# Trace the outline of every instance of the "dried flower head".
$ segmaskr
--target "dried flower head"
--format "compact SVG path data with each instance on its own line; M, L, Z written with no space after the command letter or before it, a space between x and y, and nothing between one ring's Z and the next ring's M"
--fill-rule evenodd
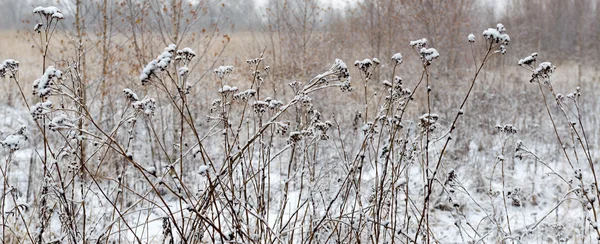
M398 65L402 63L403 62L403 58L401 54L402 53L398 53L394 54L391 58L393 62L394 61L396 65Z
M18 70L19 66L19 62L13 59L5 59L0 65L0 78L3 78L7 75L5 74L9 74L9 78L11 78L15 75Z
M156 101L153 99L147 96L143 99L132 103L132 106L137 112L142 113L148 116L154 115L154 112L156 108Z
M0 141L0 146L1 144L4 148L8 148L11 151L15 151L20 149L23 142L28 140L28 138L25 134L26 128L27 127L23 126L21 128L12 134L6 137L4 140Z
M414 48L416 48L416 50L419 50L425 47L426 47L427 43L427 39L425 38L423 38L418 40L412 41L410 42L410 46Z
M62 72L56 69L52 66L49 66L45 71L41 78L34 81L33 86L33 95L39 96L41 98L45 98L49 96L52 90L52 86L58 81L62 79Z

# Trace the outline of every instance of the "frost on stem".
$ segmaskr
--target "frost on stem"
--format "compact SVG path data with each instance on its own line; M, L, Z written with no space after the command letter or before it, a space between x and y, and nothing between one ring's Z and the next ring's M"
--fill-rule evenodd
M167 69L168 65L169 65L174 54L176 49L176 44L171 44L166 47L162 53L156 59L149 62L142 71L140 75L140 79L143 85L147 84L151 80L152 76Z
M0 65L0 78L3 78L7 75L5 74L9 74L9 78L11 78L15 75L18 70L19 66L19 62L13 59L5 59Z
M221 66L217 68L213 71L216 74L219 79L224 79L224 77L232 72L234 67L232 66Z
M59 80L62 79L62 73L61 71L56 69L52 66L49 66L45 71L41 78L34 81L33 86L33 94L34 96L38 96L41 98L47 98L50 94L52 85Z
M137 111L144 114L148 116L154 115L154 112L156 108L156 101L153 99L146 96L145 98L140 101L137 101L132 103L132 107Z
M472 34L469 34L467 38L469 40L467 41L471 43L475 42L476 38L474 34L470 33Z
M123 90L124 94L125 93L127 100L131 101L129 102L134 102L139 101L139 99L136 93L135 93L131 90L126 88L126 89Z
M398 65L402 63L403 62L403 58L401 54L402 53L398 53L394 54L391 58L393 62L394 61L396 65Z
M53 105L51 101L46 101L44 102L40 102L34 105L30 108L30 112L32 116L35 120L40 119L42 119L44 115L52 112Z
M28 138L25 134L26 128L27 127L23 126L21 128L12 134L6 137L4 140L0 141L0 145L1 145L5 148L7 148L12 151L15 151L20 149L21 145L23 142L28 140Z

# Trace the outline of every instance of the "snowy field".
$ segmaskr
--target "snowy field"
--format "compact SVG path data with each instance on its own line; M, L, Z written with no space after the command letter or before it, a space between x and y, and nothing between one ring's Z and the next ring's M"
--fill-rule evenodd
M522 33L512 35L511 26L491 21L485 28L469 26L457 39L457 49L443 49L447 44L424 35L400 42L398 50L377 57L365 56L366 52L341 48L345 44L324 28L307 34L321 37L317 52L296 53L302 38L282 27L283 35L236 31L227 32L215 24L197 31L193 26L214 9L193 5L132 5L131 1L120 1L119 6L142 14L126 13L110 5L116 15L110 17L99 2L97 24L86 28L77 3L32 8L28 30L0 32L0 83L4 96L0 97L0 178L3 243L561 243L595 243L599 241L600 194L596 171L600 142L597 65L582 65L581 61L550 60L544 52L524 49ZM176 28L173 34L159 28Z

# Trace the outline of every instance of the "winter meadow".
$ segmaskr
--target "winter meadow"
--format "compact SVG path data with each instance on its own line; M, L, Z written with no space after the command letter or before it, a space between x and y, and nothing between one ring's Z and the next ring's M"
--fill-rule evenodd
M600 108L599 104L600 2L596 0L460 1L432 0L265 0L261 1L239 0L62 0L0 1L0 187L1 243L597 243L600 239L600 174Z

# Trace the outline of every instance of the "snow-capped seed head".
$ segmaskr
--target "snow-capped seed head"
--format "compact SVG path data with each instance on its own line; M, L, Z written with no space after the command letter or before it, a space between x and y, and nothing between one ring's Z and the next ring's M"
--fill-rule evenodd
M217 68L213 71L216 74L219 79L224 79L224 77L232 72L234 67L232 66L221 66Z
M40 102L32 106L31 105L30 112L31 114L34 119L39 119L43 118L44 115L52 112L53 105L51 101L46 101L44 102Z
M355 61L354 65L360 69L363 73L367 73L370 67L372 67L374 63L369 59L365 59L361 61L357 60Z
M335 61L331 68L328 70L331 72L339 78L341 79L344 78L348 78L350 75L347 67L345 63L340 59L335 59Z
M38 79L34 81L33 88L33 95L40 96L38 97L43 98L49 96L52 90L51 88L53 84L61 79L62 79L62 73L61 71L56 69L52 66L49 66L45 71L43 75Z
M470 43L476 42L475 41L476 38L475 35L471 33L471 34L468 35L468 38L467 38Z
M61 13L61 12L58 8L54 6L44 7L39 6L35 8L34 7L33 12L34 14L38 14L46 16L52 16L57 13Z
M38 33L40 33L41 29L43 26L43 24L41 23L37 23L34 27L34 31Z
M55 19L60 20L64 19L64 17L62 13L57 12L57 13L52 14L52 18Z
M427 39L425 38L423 38L418 40L412 41L410 42L410 46L414 48L417 48L417 50L424 48L427 44Z
M124 94L125 92L126 97L130 102L134 102L139 101L139 99L136 93L131 90L126 88L126 89L123 90Z
M75 126L70 118L65 114L60 114L56 116L52 119L52 121L48 124L50 130L55 131L74 128Z
M12 134L6 137L4 140L0 141L0 145L2 145L2 147L7 148L11 151L15 151L20 149L23 142L28 140L28 138L25 134L26 128L27 127L23 126L21 128Z
M392 61L393 61L398 65L402 63L403 62L403 58L401 54L402 53L397 53L395 54L391 57Z
M182 77L187 75L189 72L189 68L184 66L185 67L180 67L178 71L179 76L183 76Z
M5 59L0 65L0 78L3 78L7 75L5 74L10 74L10 77L12 77L12 75L18 71L19 66L19 62L13 59Z
M547 62L541 62L538 67L533 71L531 80L529 81L532 82L536 80L541 78L545 81L543 82L548 83L550 79L556 68L556 67L551 64L553 63Z
M203 176L208 175L208 171L209 167L206 165L201 165L198 169L198 174L203 175Z
M192 60L196 55L196 54L191 48L187 47L181 50L178 50L177 53L178 57L179 57L188 61Z
M379 59L375 58L372 59L372 60L375 65L379 65L381 63Z
M532 66L536 61L537 55L539 54L535 53L532 53L532 54L524 58L519 60L518 65L521 66L525 65Z
M144 99L132 103L132 107L137 111L144 114L148 116L154 115L154 112L156 108L156 101L153 99L146 96Z
M510 41L510 38L508 34L506 34L506 30L502 24L498 24L497 28L488 28L487 30L483 31L483 36L487 39L493 41L491 42L499 43L504 45L508 45Z
M425 65L430 65L432 60L438 58L439 56L439 54L437 50L433 48L422 48L420 51L421 57Z

